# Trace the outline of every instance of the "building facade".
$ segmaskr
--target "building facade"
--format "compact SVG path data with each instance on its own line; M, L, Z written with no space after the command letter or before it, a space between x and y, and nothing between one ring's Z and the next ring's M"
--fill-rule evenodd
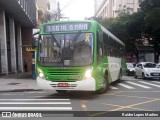
M37 10L38 22L37 20L38 26L37 25L38 29L43 22L44 20L44 15L46 11L50 10L50 4L49 0L36 0Z
M26 46L31 46L32 44L32 28L35 28L37 24L36 13L36 4L35 0L0 0L0 74L5 74L12 73L23 72L24 68L23 64L24 60L27 60L28 66L28 70L31 69L31 63L32 55L31 53L26 51Z
M139 4L144 0L102 0L98 1L100 0L95 0L95 17L110 18L114 18L118 16L118 14L123 12L131 14L138 11L140 9L139 6Z

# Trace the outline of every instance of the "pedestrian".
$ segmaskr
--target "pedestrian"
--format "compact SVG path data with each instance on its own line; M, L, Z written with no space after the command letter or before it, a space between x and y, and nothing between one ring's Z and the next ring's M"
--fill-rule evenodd
M28 72L28 63L26 59L24 61L24 71L27 72Z

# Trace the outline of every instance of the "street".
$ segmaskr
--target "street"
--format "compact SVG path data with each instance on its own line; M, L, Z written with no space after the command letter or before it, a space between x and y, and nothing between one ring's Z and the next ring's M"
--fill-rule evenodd
M141 112L146 111L159 111L160 105L159 103L160 99L160 81L155 79L156 80L148 80L136 79L132 76L124 76L121 83L115 83L110 85L110 89L104 94L96 95L98 94L93 94L86 92L70 92L66 95L59 94L55 92L51 91L12 91L0 92L0 111L3 112L26 113L24 112L37 113L36 116L29 116L32 117L74 117L92 117L94 118L99 117L104 118L104 116L111 117L121 117L118 115L123 114L118 112L113 115L111 111L125 111L123 112L130 111L134 112L139 111ZM1 117L6 117L4 113ZM156 113L154 117L154 120L156 117ZM18 117L13 115L12 117ZM137 115L132 117L138 117ZM19 117L24 117L23 115ZM144 117L143 115L139 117Z

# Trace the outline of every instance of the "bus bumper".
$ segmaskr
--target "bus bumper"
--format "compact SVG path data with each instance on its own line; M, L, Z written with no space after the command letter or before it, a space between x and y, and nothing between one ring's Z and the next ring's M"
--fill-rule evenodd
M72 82L54 82L43 79L39 77L37 77L37 84L38 88L46 90L67 90L82 91L96 91L96 82L94 78L92 77L88 78L90 79L85 79L80 81ZM60 86L58 85L62 83L66 83L69 85L65 86Z

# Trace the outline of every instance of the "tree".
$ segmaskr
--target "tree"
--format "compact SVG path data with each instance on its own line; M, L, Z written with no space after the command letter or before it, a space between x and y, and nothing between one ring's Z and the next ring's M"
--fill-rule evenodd
M149 43L153 45L155 50L154 52L155 56L155 62L157 62L159 61L160 49L160 8L160 0L145 0L140 4L141 10L137 12L130 15L124 12L119 12L118 17L114 18L106 19L98 19L98 23L99 22L106 28L110 31L116 36L123 41L126 45L126 47L127 53L131 54L135 54L138 61L139 47L144 45L144 41L147 39L149 42Z
M43 22L44 22L47 23L45 22L57 21L58 19L58 12L55 10L49 10L45 12L43 18Z
M141 5L140 5L145 14L144 20L146 31L145 30L146 35L150 37L152 41L149 43L152 43L154 47L155 51L154 50L155 58L155 59L156 64L159 60L160 50L160 11L159 13L160 9L160 0L145 0L144 3L143 1Z
M137 56L138 58L138 50L135 39L133 38L137 38L138 40L138 35L137 35L135 30L135 33L132 33L132 31L134 31L135 27L134 29L135 25L137 28L138 24L137 23L137 27L136 24L132 24L137 20L131 20L134 19L130 16L132 15L126 14L119 14L121 15L115 18L104 19L100 19L100 18L96 20L100 20L98 22L100 23L107 29L117 37L124 42L126 46L126 50L127 54L133 55L133 54ZM129 31L127 30L132 29Z
M139 60L139 56L138 58L139 52L139 46L143 46L144 39L141 38L143 38L145 33L144 34L145 29L144 24L144 14L141 10L140 12L134 13L131 15L130 16L127 22L127 29L130 39L129 38L130 42L131 43L129 43L133 52L136 56L137 60Z

